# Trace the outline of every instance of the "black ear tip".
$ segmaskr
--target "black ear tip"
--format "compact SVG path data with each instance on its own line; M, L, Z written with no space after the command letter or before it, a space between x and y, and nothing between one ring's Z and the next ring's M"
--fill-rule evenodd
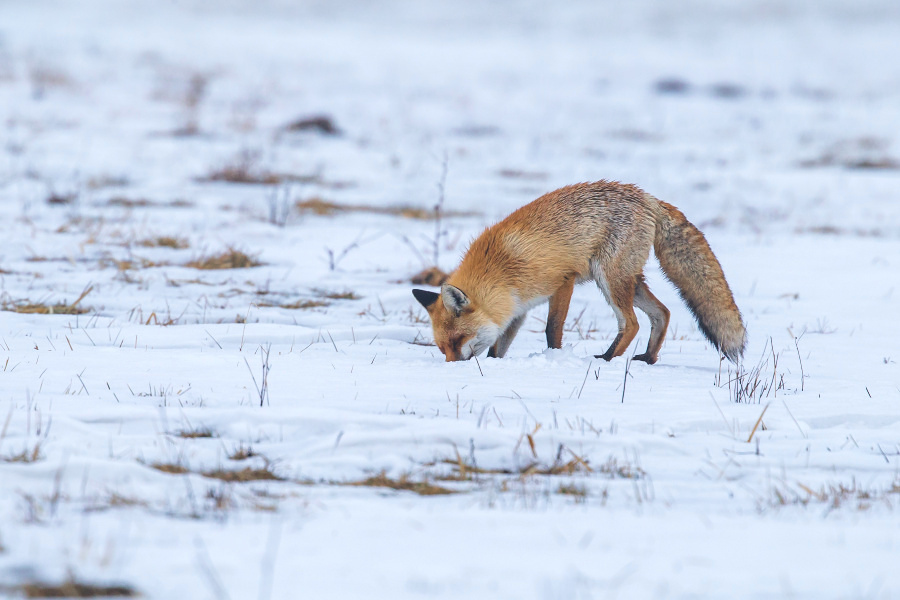
M413 289L412 292L417 301L421 304L426 308L430 307L438 299L439 295L437 293L419 289Z

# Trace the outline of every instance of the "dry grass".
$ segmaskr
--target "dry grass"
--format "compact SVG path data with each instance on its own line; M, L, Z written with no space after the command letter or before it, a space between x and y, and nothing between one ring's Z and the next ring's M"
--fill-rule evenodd
M91 177L85 182L85 187L91 190L96 190L113 187L123 187L130 184L130 180L126 176L121 176L100 175L100 176Z
M437 267L430 267L412 276L410 282L414 284L434 286L440 286L447 281L450 275Z
M454 468L454 473L438 478L444 480L464 481L473 479L475 475L503 475L523 478L531 476L567 476L583 473L602 473L612 478L635 479L641 479L646 476L646 472L638 466L626 461L622 462L612 456L603 464L598 467L591 467L590 461L577 455L569 449L562 446L558 451L556 460L551 464L544 464L537 460L512 469L506 468L486 468L469 465L458 453L455 459L446 459L440 462L450 465ZM564 450L571 456L570 460L564 461L562 457Z
M4 456L0 456L0 462L19 463L24 463L28 464L40 461L43 457L40 452L40 443L37 443L31 450L25 449L18 453Z
M317 183L320 178L316 175L300 175L271 172L258 166L259 154L255 152L246 151L237 156L233 161L213 170L207 175L197 180L201 182L221 182L260 185L275 185L285 183Z
M109 199L106 203L107 206L127 208L188 208L194 206L192 202L182 199L178 199L167 202L158 202L143 198L129 198L121 196L117 196Z
M362 213L395 216L420 220L433 220L438 217L435 210L402 205L386 206L387 207L355 204L338 204L317 197L300 201L295 204L296 210L301 214L312 214L322 216L333 216L351 213ZM476 216L480 213L469 211L454 211L442 210L441 218Z
M236 482L263 481L267 480L278 481L284 480L274 473L268 464L263 468L254 468L248 467L238 470L217 469L206 471L201 473L203 476L228 482Z
M231 460L238 461L243 460L257 456L260 456L255 452L254 452L251 446L245 447L242 443L227 457Z
M144 239L137 242L139 246L152 248L157 247L166 247L176 249L184 249L189 247L189 244L186 239L172 236L160 236L158 237Z
M191 472L188 468L182 464L178 463L164 463L156 462L149 465L150 467L162 472L170 474L185 474Z
M19 589L26 598L86 598L135 597L139 595L134 588L124 585L95 585L77 581L71 577L61 584L33 583L22 585Z
M541 181L547 179L548 177L547 173L542 172L518 170L519 169L500 169L497 173L500 177L512 179L518 179L534 181Z
M198 428L186 430L182 430L175 433L176 436L187 439L208 438L213 438L218 436L211 429L204 427L198 427Z
M593 469L586 460L573 455L572 459L566 462L560 460L548 465L535 461L514 469L496 468L483 468L468 464L460 456L455 460L447 459L442 462L453 466L455 470L453 474L439 478L446 480L470 480L475 475L503 475L523 477L538 475L546 476L565 475L572 475L578 473L586 473L593 472Z
M198 258L185 264L186 267L204 270L239 269L256 267L265 264L243 252L234 248L230 248L220 254Z
M887 487L882 489L861 487L855 478L848 484L841 483L822 485L817 490L799 482L792 486L787 484L780 487L776 486L772 488L768 504L777 507L793 505L803 506L818 505L824 505L830 510L846 507L856 510L863 511L871 509L877 504L881 504L889 508L896 508L895 503L900 502L900 475Z
M456 493L455 491L435 485L426 481L413 481L407 475L403 475L398 479L393 479L387 476L384 471L378 475L358 481L348 482L342 485L365 487L380 487L403 491L410 491L422 496L445 495Z
M144 269L157 267L170 266L171 263L164 261L155 261L140 257L135 257L125 260L120 260L110 256L106 256L98 262L101 269L111 266L122 272L126 271Z
M267 302L261 302L257 303L257 306L262 307L275 307L293 310L301 310L329 306L330 303L322 300L299 300L295 302L278 304Z
M123 496L116 493L112 493L108 497L101 500L95 500L88 506L84 508L85 512L101 512L117 507L147 507L148 503L146 501L131 497Z
M347 290L348 291L338 292L314 289L313 292L320 297L335 300L357 300L363 297L358 295L355 292Z
M557 494L567 495L575 497L576 501L582 502L587 498L588 494L586 487L575 484L561 484L557 489Z
M82 300L92 291L93 286L88 286L74 302L70 303L62 302L52 305L40 302L35 303L29 302L8 302L4 301L0 306L2 310L24 314L52 314L79 315L91 312L91 308L81 305Z
M641 479L645 477L646 473L640 466L634 465L628 462L620 462L615 456L610 456L606 463L600 466L597 471L607 475L611 478L636 479Z
M871 237L876 238L885 236L885 233L881 230L873 228L872 229L856 228L851 229L838 227L830 225L824 225L822 226L816 226L794 229L798 233L808 233L820 235L848 236L859 237Z

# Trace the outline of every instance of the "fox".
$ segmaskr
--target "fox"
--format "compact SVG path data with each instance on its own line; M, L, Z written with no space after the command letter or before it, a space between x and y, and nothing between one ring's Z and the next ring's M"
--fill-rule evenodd
M670 310L650 292L643 273L652 246L665 277L672 283L698 323L701 332L723 356L736 364L743 355L747 338L745 325L721 266L702 233L678 209L631 184L603 180L566 186L541 196L490 227L472 241L461 262L437 292L413 288L412 293L430 316L435 344L448 362L467 360L488 350L488 357L504 357L530 309L549 302L545 333L548 348L561 348L564 324L575 284L593 280L615 313L619 330L606 352L594 356L609 361L624 354L639 330L635 306L649 317L651 328L647 349L632 359L652 364L657 363L670 319Z

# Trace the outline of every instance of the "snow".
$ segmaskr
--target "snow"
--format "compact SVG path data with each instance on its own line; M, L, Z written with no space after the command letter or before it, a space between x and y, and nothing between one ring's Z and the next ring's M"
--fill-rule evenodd
M16 597L26 583L82 582L129 586L148 598L419 598L773 598L900 597L900 527L900 318L900 164L900 9L890 0L775 4L755 1L544 5L529 2L383 3L40 1L0 5L0 290L0 596ZM594 285L576 288L561 351L544 348L544 308L535 308L505 358L444 364L408 278L431 263L435 222L359 211L327 216L289 210L295 201L319 198L345 206L433 208L446 156L445 210L475 213L444 218L438 263L448 271L480 229L544 192L569 183L603 178L632 182L679 208L707 234L749 327L748 369L758 365L767 392L737 403L726 382L734 374L705 340L652 259L646 270L651 289L673 312L658 364L596 361L615 332L615 317ZM290 175L295 181L272 185L206 181L211 173L242 162L254 174ZM185 265L230 249L244 251L262 266L203 271ZM289 122L321 114L332 118L341 135L284 131ZM433 495L358 484L382 474L394 483L428 483L456 493ZM9 310L24 303L72 304L84 293L81 314L27 314ZM246 468L267 470L278 479L227 483L208 474ZM180 239L184 248L141 246L163 235ZM646 341L650 325L642 315L635 349ZM185 473L163 472L152 465L180 465Z

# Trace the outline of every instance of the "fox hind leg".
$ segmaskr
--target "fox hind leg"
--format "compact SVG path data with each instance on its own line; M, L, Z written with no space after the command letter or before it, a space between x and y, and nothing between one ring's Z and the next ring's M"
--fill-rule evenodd
M639 326L633 307L635 300L635 293L636 279L632 277L621 278L611 283L601 274L597 279L598 285L614 311L618 322L618 334L604 354L594 356L609 361L615 357L622 355L636 336Z
M632 358L638 360L653 364L658 360L658 354L663 342L669 321L670 311L651 292L644 279L643 275L638 275L633 304L649 317L651 324L650 338L646 351Z
M516 335L524 320L526 315L524 314L512 320L512 321L506 329L500 336L492 347L488 350L488 357L502 358L506 353L509 347Z

